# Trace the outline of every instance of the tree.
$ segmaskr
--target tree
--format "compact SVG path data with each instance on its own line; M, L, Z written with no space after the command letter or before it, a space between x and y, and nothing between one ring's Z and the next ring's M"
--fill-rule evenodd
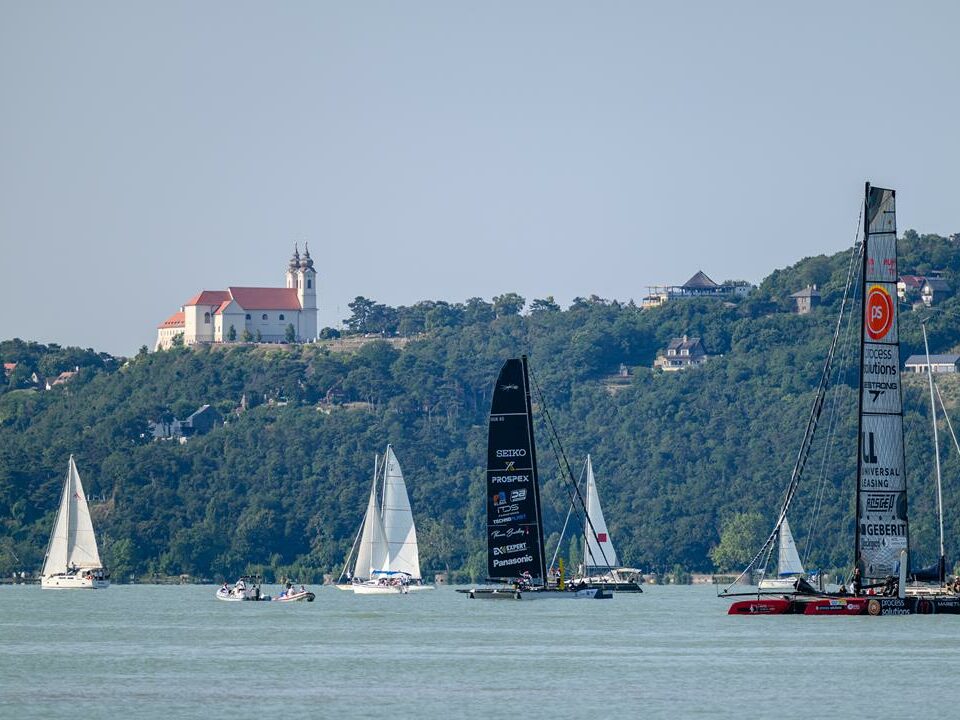
M243 332L241 337L242 341L248 343L253 340L253 336L249 329L245 328Z
M149 351L147 345L142 345L139 349L136 358L139 359L143 359L148 355Z
M724 523L720 535L720 542L710 550L709 555L718 570L725 572L745 568L759 549L761 544L765 538L765 524L762 516L756 512L741 512L733 516Z
M561 310L560 306L556 303L553 296L550 295L543 299L536 299L532 302L529 313L534 314L548 312L560 312Z
M285 341L288 343L294 343L296 339L296 332L294 327L292 323L289 323L286 328L285 333Z
M352 313L350 317L344 320L347 326L354 332L367 332L368 319L371 312L377 303L362 296L357 296L348 306Z
M324 327L319 334L320 339L333 339L341 337L341 332L335 328L329 327Z
M235 326L231 324L229 328L228 333L227 339L231 342L235 342L237 338L237 332Z
M514 292L510 292L493 298L493 306L496 317L501 317L513 315L518 315L522 310L526 302L525 298Z
M184 333L176 333L171 340L171 347L175 348L179 348L184 346Z
M255 342L260 343L262 342L262 335L261 331L258 327L255 334Z

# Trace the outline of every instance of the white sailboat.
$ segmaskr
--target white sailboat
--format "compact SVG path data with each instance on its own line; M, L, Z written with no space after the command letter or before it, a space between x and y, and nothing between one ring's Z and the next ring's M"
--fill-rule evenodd
M758 587L762 590L793 590L796 586L798 578L803 577L805 572L787 519L785 517L779 529L778 564L777 578L762 578Z
M589 522L584 522L584 561L581 575L573 579L571 583L602 587L621 592L642 592L640 585L640 569L620 567L618 557L609 534L601 506L590 454L586 460L586 486L585 509Z
M352 589L355 594L404 594L411 590L433 589L422 584L415 525L400 465L390 445L388 445L383 465L383 505L378 502L376 490L380 467L377 462L354 565L352 583L337 585L344 589Z
M41 588L46 589L102 589L109 586L109 575L102 566L88 507L81 480L72 454L69 459L68 471L57 516L48 546L41 575Z

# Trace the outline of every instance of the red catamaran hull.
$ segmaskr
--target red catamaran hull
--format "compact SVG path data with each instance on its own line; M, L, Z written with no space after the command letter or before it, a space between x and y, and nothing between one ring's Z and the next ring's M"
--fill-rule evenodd
M858 615L881 616L924 614L960 614L960 596L907 597L903 598L875 597L816 597L792 598L786 597L758 598L733 602L727 613L733 615L790 614L825 616L854 616Z

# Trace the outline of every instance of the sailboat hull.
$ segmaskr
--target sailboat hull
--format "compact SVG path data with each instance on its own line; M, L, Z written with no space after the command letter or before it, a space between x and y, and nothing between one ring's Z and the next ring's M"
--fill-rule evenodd
M41 589L106 589L110 584L109 580L87 577L77 574L75 575L56 575L48 577L41 577Z
M405 586L375 585L357 584L352 587L355 595L394 595L407 594L408 590Z

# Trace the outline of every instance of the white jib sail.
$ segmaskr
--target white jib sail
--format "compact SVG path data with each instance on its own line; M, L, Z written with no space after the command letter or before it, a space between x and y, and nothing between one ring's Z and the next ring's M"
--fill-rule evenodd
M42 572L44 577L66 572L71 565L80 568L98 568L102 567L91 519L81 480L72 455L69 460L68 472L57 517L51 537Z
M779 540L778 573L781 577L787 576L802 575L804 571L802 563L788 522L785 517L780 527Z
M587 476L586 513L590 520L585 529L586 540L585 547L585 566L606 568L619 566L619 562L607 529L600 503L590 456L587 455Z
M375 474L367 509L364 519L363 529L354 570L354 578L372 578L374 570L389 570L389 557L380 510L376 495L376 474Z
M390 445L387 445L385 461L383 504L383 526L389 554L389 565L391 570L408 573L415 579L421 578L416 531L413 516L400 465Z

